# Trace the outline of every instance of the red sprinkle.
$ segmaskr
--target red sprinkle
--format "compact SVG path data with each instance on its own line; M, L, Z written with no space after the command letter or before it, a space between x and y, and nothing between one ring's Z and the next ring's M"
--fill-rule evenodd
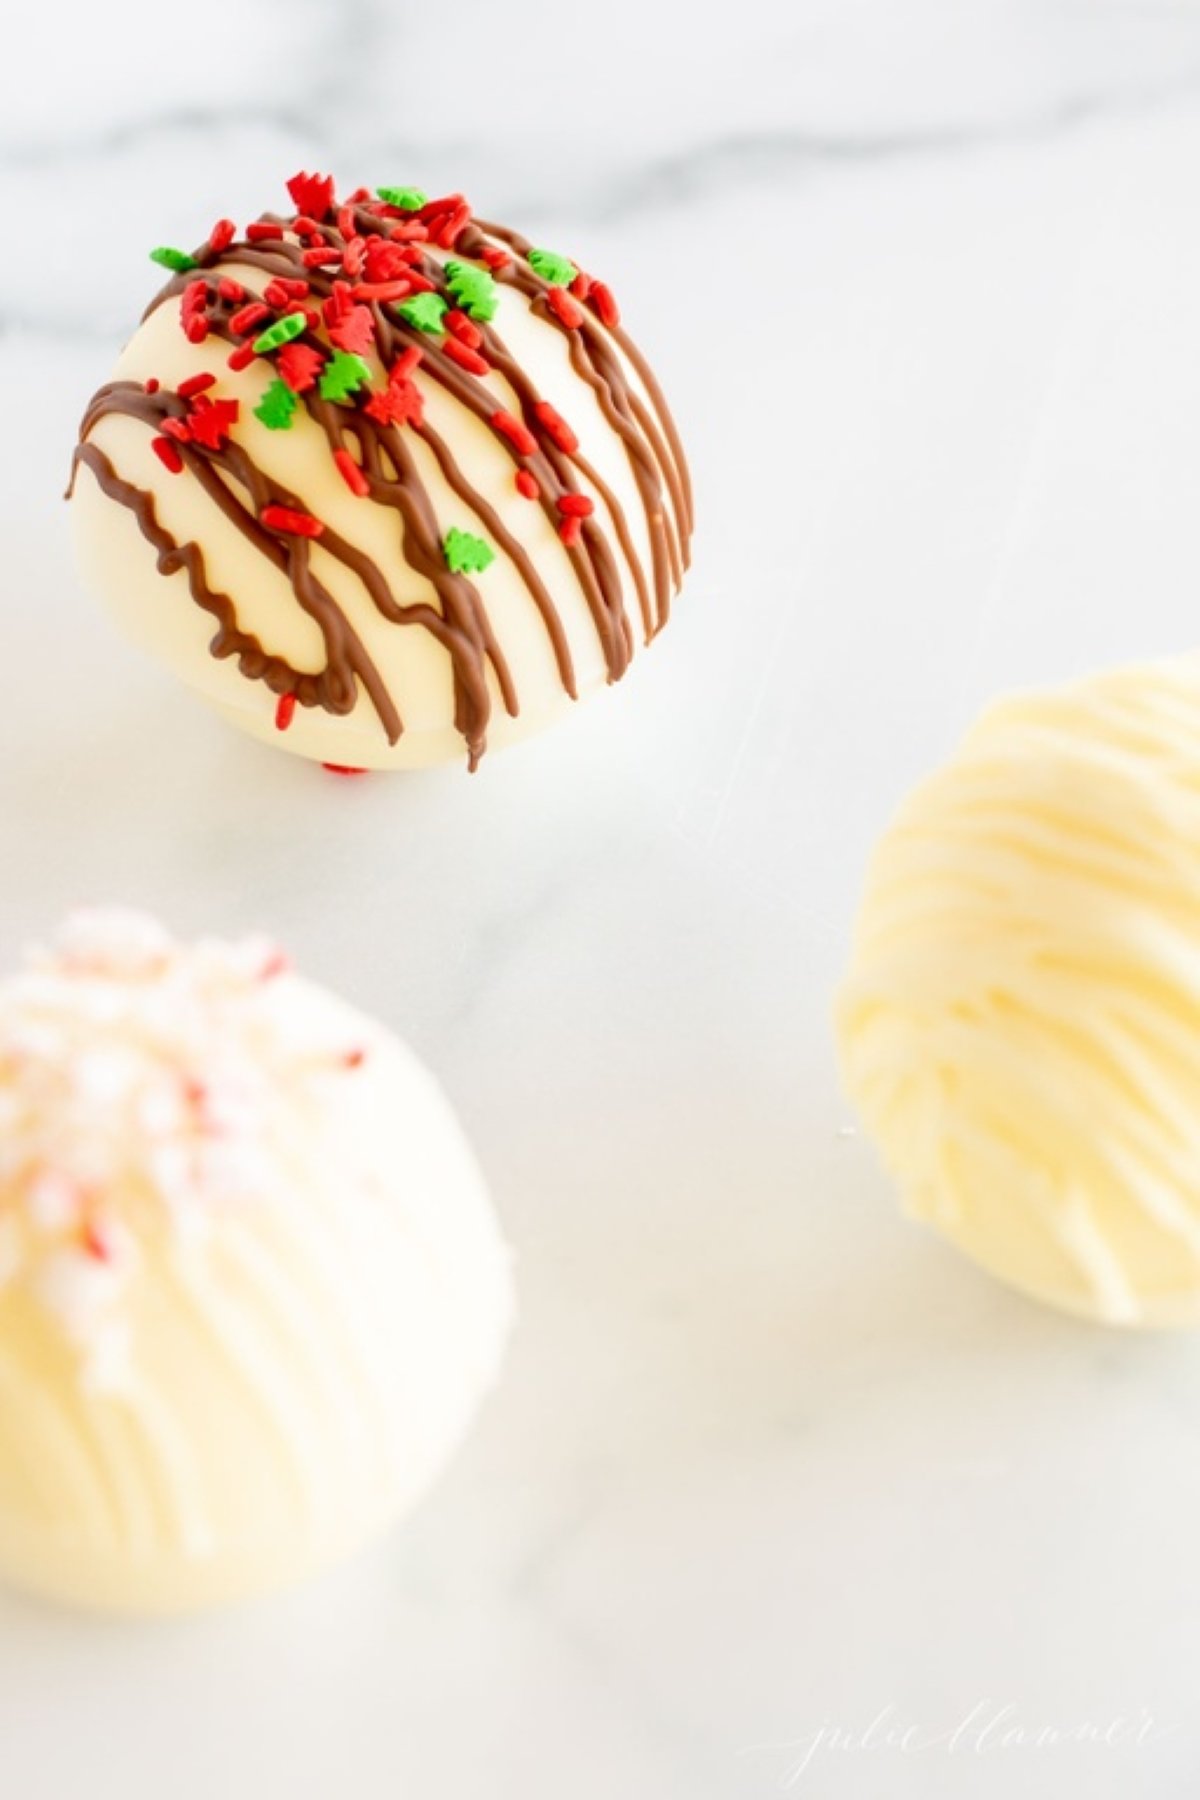
M438 215L436 224L431 224L431 236L435 244L444 248L453 248L459 235L470 221L470 208L466 201L459 196L454 196L454 203L444 215Z
M363 497L370 493L369 483L361 468L348 450L342 448L334 452L334 461L346 484L355 495Z
M451 360L469 372L481 376L491 373L491 365L480 355L453 336L447 336L442 347L446 356Z
M556 504L560 513L569 518L584 518L592 515L595 509L591 498L581 493L569 492L559 496Z
M213 373L205 372L194 375L179 384L177 391L180 398L188 399L204 391L215 384L217 378Z
M173 474L181 473L185 465L176 445L167 436L155 436L151 441L151 447L163 465Z
M270 317L270 308L258 301L253 301L237 310L229 319L229 328L235 335L242 336L252 331L261 323Z
M541 401L536 404L534 409L535 415L548 436L555 445L566 454L573 454L578 448L578 440L575 434L558 412L549 402Z
M401 276L408 266L408 255L404 247L377 236L373 236L366 241L365 257L367 278L372 282L386 282Z
M275 726L280 731L286 731L292 723L297 704L297 699L295 693L286 693L278 698L275 716ZM278 972L269 966L261 972L264 979L272 974Z
M187 443L191 441L192 435L189 425L183 420L175 417L164 418L161 424L162 432L181 443Z
M292 228L296 235L310 239L321 239L322 235L320 225L310 217L302 213L298 213L293 220Z
M602 323L610 329L615 329L620 321L620 313L616 302L609 288L601 282L593 282L589 297Z
M276 531L307 538L319 538L325 530L324 524L313 516L299 510L269 503L259 514L260 523Z
M449 247L454 247L458 238L471 221L471 212L469 206L465 201L456 214L452 216L451 220L442 233L442 241Z
M398 375L394 369L384 390L372 393L366 404L365 410L370 417L385 425L402 425L408 422L418 426L423 422L423 402L421 394L414 383Z
M202 314L196 313L188 316L184 323L184 332L190 343L197 344L205 341L209 333L209 326L206 317Z
M341 254L335 247L327 246L309 248L302 253L301 262L307 267L313 268L337 265L341 260Z
M342 237L348 241L356 235L357 229L353 207L349 204L344 204L338 211L336 218L337 228Z
M577 300L587 300L592 287L592 277L580 270L570 285L570 292Z
M240 371L246 368L255 358L255 354L252 341L247 341L235 349L227 359L227 365L231 370Z
M406 219L390 227L388 235L393 242L407 242L416 243L428 241L429 233L427 226L418 220Z
M483 341L483 334L467 314L458 309L451 309L444 315L443 322L448 331L472 349L478 349Z
M207 303L207 282L202 278L198 278L187 284L181 295L181 314L185 319L187 315L205 307Z
M344 281L335 280L330 294L323 303L323 312L326 324L331 325L346 315L353 303L351 287Z
M386 302L406 297L413 291L412 281L407 277L374 283L361 282L353 290L356 297L364 301Z
M360 236L353 236L343 250L342 262L345 273L352 278L356 278L362 274L365 263L366 248L364 239Z
M226 218L218 221L210 231L208 243L211 252L218 254L226 249L232 242L236 232L235 222Z
M153 394L159 391L160 383L157 377L150 377L144 383L144 391L148 394Z
M222 277L218 283L218 294L220 298L230 303L237 303L245 299L245 288L240 282L228 277Z
M397 359L389 372L389 380L399 381L409 378L422 360L423 352L420 346L415 344L408 347Z
M114 1252L113 1245L109 1235L94 1221L90 1220L85 1223L83 1230L83 1245L87 1254L94 1259L103 1262L111 1262Z
M559 535L563 543L569 548L573 548L578 544L582 529L582 522L580 518L572 516L563 519L559 527Z
M368 306L355 304L351 306L341 318L329 325L329 338L339 349L361 355L368 353L373 345L375 330L374 318Z
M414 292L435 291L436 283L415 269L412 269L407 277L411 288Z
M299 213L323 217L332 205L334 197L334 185L332 177L299 172L287 182L287 191Z
M239 401L226 399L213 400L203 393L196 396L189 410L187 425L193 439L215 451L222 447L233 424L237 422L239 414Z
M524 424L507 411L499 410L492 414L489 420L490 425L508 439L520 455L525 456L535 454L538 447L536 439Z
M561 286L553 286L548 289L546 296L547 305L563 325L569 329L579 328L583 321L583 314L581 309Z
M540 486L532 474L527 469L520 469L516 472L515 484L519 493L529 500L537 500L540 496Z
M246 232L247 239L250 243L279 240L283 238L285 232L280 224L266 221L258 221L248 225Z
M504 267L512 261L511 253L498 247L488 247L481 250L480 258L489 269L494 270Z
M303 393L313 386L324 363L324 358L320 351L308 345L295 341L284 346L276 357L276 365L279 375L294 393Z
M452 251L471 221L471 208L464 202L457 212L453 212L438 232L434 242Z
M366 775L369 771L365 768L347 765L341 765L325 761L321 766L328 771L339 776L357 776Z
M282 308L288 304L292 298L280 279L274 279L265 286L263 293L263 301L272 308Z
M427 200L416 216L426 221L434 220L457 209L463 202L464 198L461 193L457 192Z

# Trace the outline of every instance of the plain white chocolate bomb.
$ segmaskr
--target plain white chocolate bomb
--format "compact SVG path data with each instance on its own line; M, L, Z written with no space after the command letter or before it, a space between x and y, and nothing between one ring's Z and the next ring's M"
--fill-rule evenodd
M74 1603L121 1610L165 1611L213 1606L304 1577L380 1532L423 1494L457 1445L497 1370L513 1309L508 1260L478 1169L447 1103L427 1072L391 1033L292 971L265 941L177 943L140 913L78 914L50 950L0 986L0 1573L14 1583Z
M566 260L431 201L413 211L367 196L349 215L312 177L293 188L319 216L270 239L214 236L139 326L119 357L112 380L135 391L90 409L82 436L126 487L119 501L85 460L76 469L72 510L81 568L123 629L244 730L306 757L348 768L406 767L478 756L550 723L580 697L616 679L665 622L687 560L691 501L683 456L661 393L621 324L610 292ZM256 640L262 655L213 654L219 633L180 557L163 559L145 531L146 509L174 546L198 548L207 586L229 600L240 632ZM310 309L300 348L314 352L317 372L296 373L296 346L277 345L232 368L292 306ZM297 538L264 503L267 490L294 498L322 535ZM353 635L355 663L330 702L308 691ZM213 441L186 434L213 402L236 404L236 421ZM418 281L433 330L411 322L402 301L377 298ZM387 419L371 419L390 383L413 404ZM249 492L236 463L248 455L266 486ZM323 398L332 375L360 381L338 401ZM280 278L309 285L303 302L271 287ZM304 595L296 570L320 582L321 596ZM325 246L333 263L311 268L302 259ZM364 474L364 428L377 461ZM209 374L214 381L199 397L186 390Z
M992 1272L1037 1298L1108 1323L1150 1325L1200 1325L1200 663L1189 660L1111 673L1054 691L1006 700L985 713L951 762L906 801L873 858L838 1011L845 1082L911 1210Z

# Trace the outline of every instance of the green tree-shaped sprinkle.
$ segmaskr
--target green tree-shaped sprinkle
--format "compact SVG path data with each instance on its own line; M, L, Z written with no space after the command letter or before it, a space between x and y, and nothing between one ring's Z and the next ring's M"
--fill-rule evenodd
M494 560L494 552L484 539L455 527L450 527L443 541L443 550L446 563L452 572L466 575L483 572Z
M349 401L357 390L371 380L371 370L363 358L355 353L337 351L325 367L319 382L319 391L322 398L340 403Z
M497 286L492 276L485 268L451 259L444 265L448 289L460 308L476 319L487 322L495 316L498 304Z
M392 187L376 188L376 194L386 204L408 212L418 211L427 204L428 196L419 188L410 186Z
M282 379L275 379L270 383L253 414L270 430L290 429L298 403L297 396Z
M443 320L447 307L445 300L440 295L433 292L423 292L399 303L397 310L405 320L416 328L428 332L440 334L444 331Z
M527 260L536 273L547 283L557 286L568 286L576 277L579 271L567 258L545 249L534 248L529 251Z

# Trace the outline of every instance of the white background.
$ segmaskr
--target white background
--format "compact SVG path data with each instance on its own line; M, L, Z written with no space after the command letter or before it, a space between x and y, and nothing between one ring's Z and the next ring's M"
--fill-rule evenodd
M1194 1796L1200 1779L1200 1344L1104 1334L1035 1310L905 1223L838 1093L827 1021L866 852L896 800L996 690L1200 640L1200 7L1187 0L738 0L731 5L241 0L234 9L67 1L21 11L0 80L0 392L5 397L0 572L0 952L6 965L69 904L109 898L151 906L181 930L272 929L308 970L387 1016L437 1068L472 1131L517 1254L523 1316L503 1385L443 1486L385 1547L307 1591L224 1618L153 1628L85 1622L19 1600L0 1600L0 1791L29 1800L259 1799L764 1800L766 1796ZM281 201L283 179L304 164L358 180L451 186L604 274L659 368L694 454L701 520L695 573L672 628L626 682L545 739L463 771L343 783L234 735L111 634L72 572L60 496L78 415L154 283L145 250ZM1152 1720L1141 1742L1001 1745L989 1717L1029 1733Z

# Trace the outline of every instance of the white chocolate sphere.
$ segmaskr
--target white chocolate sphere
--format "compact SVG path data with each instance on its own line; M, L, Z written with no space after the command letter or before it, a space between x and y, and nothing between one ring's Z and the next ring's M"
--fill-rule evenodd
M409 1051L382 1027L291 971L264 942L177 944L150 919L117 911L80 915L66 925L54 949L0 985L0 1575L70 1603L136 1612L211 1607L306 1576L378 1533L421 1496L451 1454L495 1375L513 1309L507 1256L477 1167L441 1092Z
M152 401L89 414L82 435L126 487L123 501L103 489L86 461L76 469L72 512L80 566L121 627L238 726L289 751L345 768L395 768L477 758L552 722L578 698L621 676L634 653L662 627L687 560L691 513L686 468L663 399L605 299L574 299L562 281L543 281L513 236L470 222L468 236L437 243L439 215L403 214L368 199L354 214L369 242L396 228L432 231L416 245L422 265L403 276L440 289L467 340L410 326L391 302L363 301L375 335L363 358L371 380L341 405L320 402L319 386L302 393L286 428L269 428L256 413L284 364L276 350L231 369L228 356L267 327L237 331L230 324L279 277L312 282L313 324L303 341L328 363L338 348L319 313L336 278L351 298L380 288L342 270L305 267L304 248L346 248L336 201L312 234L198 250L199 265L178 280L206 283L208 336L195 342L185 332L187 302L175 290L161 297L121 353L112 380L154 389ZM229 441L275 490L286 489L325 530L308 545L272 528L265 533L293 559L283 568L262 551L260 502L240 483L226 447L182 446L187 467L171 473L152 448L165 416L174 431L191 407L174 398L181 384L207 373L217 378L205 398L238 403ZM312 608L302 603L292 574L303 558L395 711L390 725L358 670L344 673L354 704L340 711L304 692L335 655ZM176 560L164 571L131 498L147 496L157 524L177 546L198 546L207 585L230 600L238 629L284 666L265 678L236 654L214 654L217 621L196 599L190 569ZM333 455L339 447L360 466L367 405L406 349L423 353L412 377L422 417L377 435L379 459L369 495L353 492ZM467 263L475 278L492 281L492 316L462 319L446 270ZM457 530L482 540L494 560L448 587L447 539ZM412 494L434 566L417 567L396 502L402 489ZM214 475L250 523L249 531L215 500L200 474ZM562 451L537 409L548 404L577 445ZM473 619L448 648L442 627L465 607ZM300 704L281 729L277 701L298 686ZM593 509L572 536L561 502ZM501 413L527 435L523 450L491 420ZM387 606L424 609L423 622L396 622ZM484 696L474 709L457 684L459 676ZM219 283L243 287L242 299L222 300ZM483 355L484 374L451 359ZM491 276L482 255L510 256ZM410 459L402 481L394 456Z
M906 800L873 857L838 1016L844 1080L911 1210L989 1270L1032 1296L1107 1323L1155 1326L1200 1325L1200 662L1126 669L993 706L973 729L952 761Z

